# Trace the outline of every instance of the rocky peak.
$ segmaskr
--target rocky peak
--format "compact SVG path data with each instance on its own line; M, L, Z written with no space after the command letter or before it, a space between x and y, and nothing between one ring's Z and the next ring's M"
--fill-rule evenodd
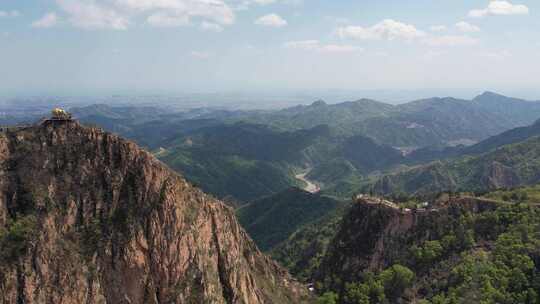
M498 204L492 200L469 197L458 197L432 205L430 209L410 209L400 208L388 201L368 199L359 199L344 217L341 223L340 229L331 243L326 255L323 259L315 279L321 281L330 278L333 278L324 283L333 290L341 290L344 283L359 281L363 272L368 271L378 272L398 262L406 263L403 259L406 255L408 248L403 248L404 244L420 243L438 235L440 227L450 227L459 215L469 213L480 213L496 209Z
M490 99L493 98L507 98L504 96L490 91L486 91L474 98L474 100Z
M0 133L0 277L0 303L300 303L308 294L285 271L260 252L236 221L233 210L211 196L206 195L133 143L95 128L85 128L75 121L49 121L39 125Z
M310 105L314 107L326 106L328 104L324 101L322 100L318 100L314 102Z

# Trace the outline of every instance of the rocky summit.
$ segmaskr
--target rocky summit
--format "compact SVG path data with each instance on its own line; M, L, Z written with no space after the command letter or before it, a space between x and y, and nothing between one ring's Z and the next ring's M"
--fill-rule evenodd
M285 270L261 253L237 222L233 210L199 190L133 143L96 128L85 128L75 121L46 121L39 125L16 129L2 130L0 137L0 278L0 303L290 303L301 303L310 299L303 287L292 279Z

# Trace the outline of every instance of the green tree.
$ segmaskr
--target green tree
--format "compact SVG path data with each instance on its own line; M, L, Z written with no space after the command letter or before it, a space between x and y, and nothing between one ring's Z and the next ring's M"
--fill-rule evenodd
M25 254L30 244L36 233L37 219L32 215L25 216L13 221L8 221L7 229L0 229L0 262L13 262Z
M453 234L448 234L443 237L441 241L441 244L443 248L444 252L449 252L453 250L456 246L457 240L456 236Z
M345 287L345 292L343 296L343 302L346 304L370 304L369 290L369 286L367 284L351 283L347 283Z
M397 299L407 288L411 287L413 282L415 278L415 275L413 271L406 267L398 264L396 264L391 267L381 272L379 276L381 282L384 287L385 292L386 296L393 300Z
M326 292L318 298L316 303L319 304L337 304L338 302L338 296L336 293L332 292Z
M411 249L417 263L421 265L427 265L440 258L443 252L443 247L439 241L435 240L436 241L426 241L421 247L413 246Z
M346 284L345 289L343 296L343 304L367 304L384 303L386 299L384 288L382 284L379 280L376 280L375 276L371 273L366 273L363 277L363 283L350 283Z

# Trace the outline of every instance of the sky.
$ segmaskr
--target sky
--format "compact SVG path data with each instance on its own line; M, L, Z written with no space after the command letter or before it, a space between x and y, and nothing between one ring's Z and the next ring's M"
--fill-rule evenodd
M34 94L150 93L343 89L352 90L470 89L503 91L535 90L540 87L540 2L536 0L491 1L487 0L382 0L372 1L350 0L1 0L0 5L0 95Z

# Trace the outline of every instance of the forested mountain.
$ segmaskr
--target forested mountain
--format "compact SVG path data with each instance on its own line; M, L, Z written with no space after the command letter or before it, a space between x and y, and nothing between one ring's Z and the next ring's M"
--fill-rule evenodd
M78 120L85 124L90 124L99 126L115 133L124 134L128 132L137 125L150 121L159 120L161 116L165 114L165 110L156 107L144 106L111 106L104 104L97 104L88 106L71 108L70 111Z
M446 145L465 140L476 141L501 132L521 125L521 123L511 119L507 119L497 114L478 107L475 103L470 101L451 98L433 98L429 99L416 101L398 106L400 111L396 119L411 123L405 128L420 129L424 129L432 135L434 140L439 137ZM436 140L431 143L436 145Z
M540 104L539 102L532 102L521 99L508 97L492 92L485 92L472 100L477 106L485 110L496 114L512 121L520 125L528 125L539 118Z
M314 275L318 270L331 242L334 238L340 226L343 217L351 206L351 202L342 203L334 210L329 212L315 221L299 226L297 230L290 234L288 238L273 248L270 253L273 258L288 269L294 277L305 282L312 282Z
M540 241L536 232L540 226L538 205L540 196L539 186L487 193L475 198L466 194L442 194L430 201L428 207L416 200L413 208L412 201L397 204L374 197L361 197L351 207L339 209L315 222L304 226L284 242L273 250L273 255L301 279L313 283L320 297L319 303L464 303L472 299L481 299L493 303L536 303L540 295L536 291L539 286L536 277L540 270L536 262L539 256L537 246ZM475 288L486 284L491 288Z
M211 193L220 197L231 196L242 201L246 201L272 194L296 185L301 186L300 182L294 178L297 172L308 169L310 178L317 181L324 187L332 187L342 182L350 181L351 174L359 178L371 171L391 166L402 161L402 153L391 147L378 144L372 139L360 136L344 137L334 132L325 124L309 129L303 129L292 131L280 131L265 125L242 123L234 124L223 124L199 129L179 137L163 151L159 153L159 158ZM331 164L342 161L351 165L350 171L334 170ZM332 179L326 175L333 171ZM323 169L328 167L329 171Z
M429 98L395 106L367 99L333 104L317 101L312 104L271 111L249 111L202 108L179 111L147 106L92 105L73 109L74 115L87 124L98 125L132 139L152 151L166 163L209 192L221 198L230 198L240 204L285 190L291 186L302 186L303 182L296 179L295 174L304 173L326 193L346 197L377 175L403 169L403 165L416 166L435 160L485 153L499 146L524 140L538 132L538 125L522 127L540 118L540 103L524 101L487 92L471 100L463 100L452 98ZM460 184L444 172L438 174L438 166L430 165L426 170L412 171L422 173L417 179L436 177L435 186L426 185L426 190L439 190L438 184ZM413 180L412 185L397 187L410 190L415 187Z
M472 191L491 190L501 188L514 187L522 185L529 185L540 182L540 137L533 137L521 142L500 147L476 156L464 156L459 158L434 162L397 173L381 177L371 188L374 192L387 194L400 192L418 194L452 190L452 191L463 190Z
M530 124L540 117L540 103L525 101L506 97L487 92L471 100L463 100L452 98L433 98L415 101L395 106L367 99L356 101L329 105L321 101L316 102L308 106L300 106L269 113L264 113L251 117L247 115L244 119L288 129L294 128L299 129L312 127L321 124L326 124L339 131L350 136L357 135L362 135L370 137L381 143L392 146L411 146L422 147L432 145L458 144L464 142L475 142L497 134L509 129ZM504 111L503 107L511 107L513 111Z
M491 136L535 121L540 115L539 104L485 92L471 101L451 98L432 98L394 106L366 99L330 105L321 101L305 106L299 106L276 111L235 111L199 109L175 113L165 113L161 110L145 110L150 114L145 119L139 116L146 111L96 106L76 111L79 115L104 125L154 150L162 160L211 193L223 198L227 197L244 202L279 192L291 186L303 184L293 177L299 170L310 170L307 176L333 195L347 196L367 180L376 171L387 171L401 164L417 164L439 159L486 152L496 146L517 141L536 132L533 127L514 130L495 138ZM428 179L434 176L439 179L435 184L452 184L447 174L438 174L437 165L422 174ZM433 187L426 185L427 190L439 190L438 186ZM513 110L504 112L503 108L510 105ZM458 145L469 145L482 140L486 140L470 147Z
M322 124L345 129L352 124L372 118L386 117L395 111L395 107L385 103L367 99L363 99L356 101L339 103L330 105L320 100L306 106L302 105L268 113L261 113L252 117L247 116L243 119L250 120L284 129L302 129L311 128Z
M529 138L536 136L540 136L540 119L533 124L529 126L516 128L491 137L487 139L469 147L462 149L461 154L467 154L471 155L484 153L499 147L527 140Z
M291 188L275 195L263 198L243 206L237 210L237 215L240 223L263 251L267 251L272 249L288 238L301 227L305 225L316 221L326 216L334 211L344 205L344 203L331 198L310 193L297 188Z
M466 303L477 300L489 303L536 303L539 297L536 277L540 270L536 262L539 256L537 245L540 240L536 232L540 225L538 203L521 194L534 192L524 188L508 195L517 199L512 201L502 201L462 196L446 198L433 202L429 210L420 209L416 210L397 208L367 200L359 200L344 217L319 267L313 274L315 284L322 293L327 292L321 299L337 298L336 303Z
M437 159L443 159L453 157L469 155L475 155L484 153L502 146L523 141L531 137L540 136L540 119L533 124L529 126L515 128L494 136L488 138L476 144L469 146L464 146L440 148L425 148L417 150L407 155L406 162L419 163L426 162Z
M85 122L98 122L106 126L117 128L117 133L152 120L161 122L182 132L182 126L173 125L180 121L207 119L229 123L241 121L272 126L283 131L314 128L319 125L327 125L337 132L348 136L361 135L374 138L377 142L391 146L410 147L423 147L433 145L444 145L478 141L512 128L528 125L540 118L540 103L526 101L487 92L471 100L463 100L451 98L433 98L415 101L396 106L368 99L327 105L324 101L318 101L306 106L303 105L276 111L249 111L210 109L204 108L178 112L168 112L161 108L99 105L75 108L73 112ZM190 124L184 123L185 128Z
M303 166L304 156L303 151L320 138L327 136L329 129L324 126L316 127L312 129L287 132L278 132L266 126L241 123L230 125L221 125L213 127L203 128L180 138L158 157L207 191L221 197L231 196L242 201L248 201L284 190L299 182L294 178L295 168Z

